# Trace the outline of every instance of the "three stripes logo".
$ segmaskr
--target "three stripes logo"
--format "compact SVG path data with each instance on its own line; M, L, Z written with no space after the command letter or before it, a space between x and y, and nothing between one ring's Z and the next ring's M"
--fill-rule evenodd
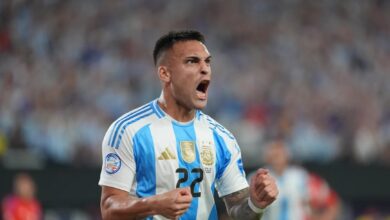
M157 159L160 160L175 160L176 158L175 154L167 147L166 149L165 147L165 149Z

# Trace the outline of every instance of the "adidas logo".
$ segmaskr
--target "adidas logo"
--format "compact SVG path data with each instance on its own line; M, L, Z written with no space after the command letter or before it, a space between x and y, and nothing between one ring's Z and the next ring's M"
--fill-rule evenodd
M170 151L168 147L166 148L165 149L158 158L158 160L175 160L176 158L175 154Z

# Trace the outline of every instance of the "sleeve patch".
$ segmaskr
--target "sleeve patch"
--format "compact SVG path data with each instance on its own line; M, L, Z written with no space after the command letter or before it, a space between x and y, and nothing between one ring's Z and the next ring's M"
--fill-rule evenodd
M113 153L110 153L106 155L105 160L105 171L109 174L113 174L119 171L121 167L121 160L119 156L117 154Z

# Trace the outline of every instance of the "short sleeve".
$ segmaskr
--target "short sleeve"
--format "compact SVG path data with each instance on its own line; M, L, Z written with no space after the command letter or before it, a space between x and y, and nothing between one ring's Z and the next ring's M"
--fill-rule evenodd
M223 173L222 171L220 178L217 178L216 182L216 186L218 193L220 197L236 192L245 188L249 187L248 183L245 176L245 172L243 168L243 165L241 157L241 152L239 147L235 139L227 137L225 138L220 137L221 146L223 151L225 151L223 157L221 157L220 162L222 166Z
M130 192L132 187L135 175L135 164L133 152L133 145L131 139L130 134L126 132L123 135L122 140L119 146L115 147L110 144L111 140L114 137L113 132L115 132L114 125L113 123L106 133L103 140L102 145L102 166L99 183L97 183L101 186L108 186Z

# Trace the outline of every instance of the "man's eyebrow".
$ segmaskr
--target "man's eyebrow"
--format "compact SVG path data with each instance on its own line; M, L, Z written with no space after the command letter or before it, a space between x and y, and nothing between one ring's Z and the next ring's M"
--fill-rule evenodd
M201 59L201 57L199 56L193 55L189 55L191 56L187 56L186 59ZM211 54L210 56L206 57L205 60L210 59L212 58Z
M192 56L187 56L186 59L200 59L200 57L199 56L191 55Z

